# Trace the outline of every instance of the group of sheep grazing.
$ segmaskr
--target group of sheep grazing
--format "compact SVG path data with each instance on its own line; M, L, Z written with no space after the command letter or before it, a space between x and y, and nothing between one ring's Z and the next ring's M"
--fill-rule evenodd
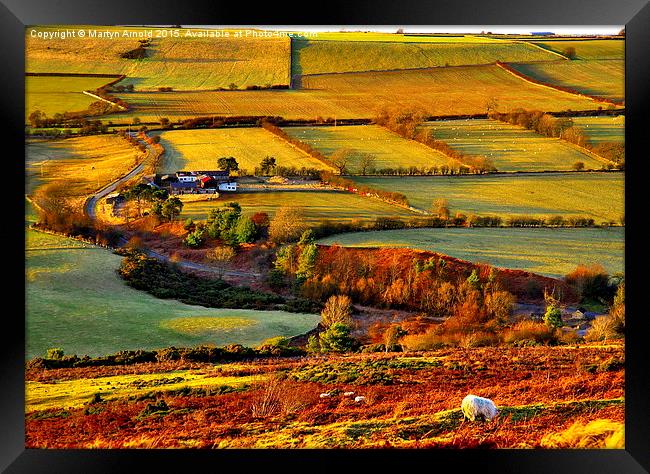
M469 419L471 421L481 418L490 421L496 417L498 413L498 410L492 400L470 394L462 400L461 407L462 412L465 418Z
M333 393L326 392L320 394L320 398L322 399L327 398L331 398L333 395ZM366 396L357 396L354 398L354 402L357 403L362 402L366 400ZM354 396L354 392L350 391L343 393L344 397L350 397Z

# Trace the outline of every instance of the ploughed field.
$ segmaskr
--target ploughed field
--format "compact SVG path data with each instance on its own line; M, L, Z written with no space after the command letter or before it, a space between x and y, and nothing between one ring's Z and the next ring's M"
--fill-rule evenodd
M570 229L562 228L442 228L406 229L349 233L331 236L320 240L319 243L327 245L340 245L348 247L405 247L436 252L476 263L487 263L496 267L524 270L556 278L560 278L574 270L579 265L601 264L609 274L624 272L624 248L625 244L624 229L617 227L605 229L591 228Z
M310 127L287 127L283 130L291 137L307 143L320 152L327 156L341 149L349 149L354 153L347 167L347 173L356 174L362 174L360 153L370 154L373 158L371 167L377 169L407 167L413 166L429 168L433 166L450 165L452 161L443 154L417 142L403 138L396 134L382 127L373 125L362 126Z
M415 212L379 200L361 196L342 191L286 191L250 192L239 191L231 194L223 192L217 200L193 201L185 202L180 219L206 220L211 210L219 207L230 201L236 201L241 205L243 213L267 212L271 217L282 206L294 206L301 209L304 213L306 223L317 224L323 220L329 220L333 222L350 221L354 219L364 219L373 220L379 217L397 218L401 217L418 216Z
M370 72L301 76L294 90L155 92L140 92L116 94L131 106L131 111L110 116L115 123L127 120L134 116L149 122L165 117L173 121L199 116L213 115L228 116L281 116L288 119L345 118L372 118L382 109L421 109L428 115L484 114L488 100L495 99L503 112L521 108L551 111L596 109L599 104L591 99L525 82L495 65L485 65L382 72Z
M83 37L44 39L32 36L31 31L50 32L63 28L46 26L26 29L26 71L31 72L122 74L128 77L120 85L133 85L136 90L155 90L159 87L171 87L176 90L209 90L221 87L227 88L232 84L242 89L248 86L289 85L290 49L289 38L285 36L249 36L235 37L233 30L214 30L221 37L215 38L197 36L201 30L190 28L181 29L178 38L170 34L159 38L155 28L92 26L85 30L97 31L98 35L93 38L89 32ZM146 32L151 32L154 36L149 45L145 47L145 57L140 59L121 58L121 54L137 49ZM99 37L108 33L119 33L116 38ZM135 37L122 36L125 31Z
M594 158L573 145L558 138L549 138L522 127L489 119L479 120L455 120L426 122L421 128L433 132L435 139L444 141L457 150L465 154L484 156L490 159L499 171L570 171L577 160L583 162L586 170L601 169L605 162Z
M624 174L619 172L594 172L590 173L568 173L509 175L412 177L404 178L382 177L353 177L360 184L385 190L404 193L412 206L429 211L435 199L446 199L452 216L458 212L480 216L491 215L506 217L513 215L537 216L541 217L554 216L583 216L594 219L597 224L607 221L619 222L624 213Z
M245 448L482 447L503 448L576 447L621 447L624 418L624 346L616 344L546 347L456 348L417 353L363 354L309 358L262 359L250 362L208 363L185 360L131 365L47 370L36 368L27 369L26 414L26 446L30 448ZM459 406L468 392L492 399L501 412L493 422L465 422ZM580 429L565 433L575 423L581 426L591 423L593 438L579 436ZM343 393L348 391L365 398L358 402ZM332 393L330 397L320 398L320 393Z
M625 68L623 60L603 59L605 60L586 60L558 61L538 63L529 63L509 64L513 68L527 76L551 85L566 87L573 89L581 93L606 99L621 101L625 100L625 87L624 74Z
M264 158L268 156L275 157L277 166L301 168L313 168L334 171L334 169L326 165L266 130L262 128L231 128L200 130L189 130L169 131L160 133L161 145L166 149L157 172L164 173L174 173L179 170L218 170L217 161L219 157L235 157L241 169L252 173Z
M158 299L144 292L128 287L116 272L123 258L105 249L65 238L27 230L26 255L26 357L43 356L48 348L59 347L67 354L103 355L129 349L152 349L173 346L193 346L201 344L215 344L222 345L236 343L255 345L270 337L298 335L312 329L318 323L319 315L265 311L208 308L183 304L175 300Z

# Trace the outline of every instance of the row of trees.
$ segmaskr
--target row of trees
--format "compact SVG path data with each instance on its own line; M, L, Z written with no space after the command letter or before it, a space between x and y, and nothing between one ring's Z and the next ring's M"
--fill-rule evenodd
M49 117L43 112L36 110L28 115L28 121L33 128L65 128L68 134L73 133L70 129L75 128L79 129L77 133L81 135L85 135L103 133L108 133L109 124L105 124L100 120L90 120L82 117L86 115L102 115L99 113L84 113L80 112L72 113L67 112L63 113L56 113L53 117ZM102 102L95 102L93 104L106 104ZM100 105L99 108L104 108Z
M254 176L269 176L292 177L298 177L316 180L316 179L320 179L320 170L315 168L288 166L282 166L278 165L275 157L266 155L266 157L262 159L259 166L254 169Z
M508 113L503 113L491 111L488 116L493 119L527 128L547 137L560 138L564 140L590 150L594 153L612 162L610 165L606 165L606 169L624 169L625 163L625 148L623 143L615 142L603 142L595 144L590 143L583 130L574 124L573 120L569 117L556 117L538 110L531 110L517 109ZM573 167L579 170L583 167Z
M423 110L412 110L396 112L390 112L385 109L381 109L374 119L374 123L383 126L405 138L417 141L435 150L439 151L452 159L460 163L458 166L449 165L448 171L454 170L458 174L474 173L479 174L498 171L489 158L483 156L469 155L456 150L443 141L435 139L433 131L421 127L425 120L426 116ZM443 173L441 169L441 174L454 174L453 172Z

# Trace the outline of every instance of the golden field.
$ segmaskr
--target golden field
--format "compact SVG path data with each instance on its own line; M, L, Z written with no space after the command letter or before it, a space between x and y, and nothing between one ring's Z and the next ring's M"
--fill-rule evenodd
M165 153L159 167L159 173L173 173L179 170L211 170L218 169L216 160L220 157L235 157L241 170L246 170L251 173L260 165L261 160L268 156L275 157L277 166L303 168L313 168L331 170L321 162L313 158L306 153L290 145L280 138L262 128L227 128L207 130L168 131L160 133L161 143L165 149Z

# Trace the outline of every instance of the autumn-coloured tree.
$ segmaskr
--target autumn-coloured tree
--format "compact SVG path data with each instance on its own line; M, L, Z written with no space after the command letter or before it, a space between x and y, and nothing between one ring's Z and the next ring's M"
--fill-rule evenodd
M277 210L269 226L269 237L272 242L277 243L284 243L297 240L305 230L304 215L302 208L289 206L283 206Z
M433 201L432 206L432 212L440 218L444 220L448 220L450 216L450 212L448 202L445 198L438 198Z
M326 303L324 308L321 313L321 322L325 327L329 327L336 323L348 325L352 325L351 310L351 299L346 295L334 295L329 298Z

